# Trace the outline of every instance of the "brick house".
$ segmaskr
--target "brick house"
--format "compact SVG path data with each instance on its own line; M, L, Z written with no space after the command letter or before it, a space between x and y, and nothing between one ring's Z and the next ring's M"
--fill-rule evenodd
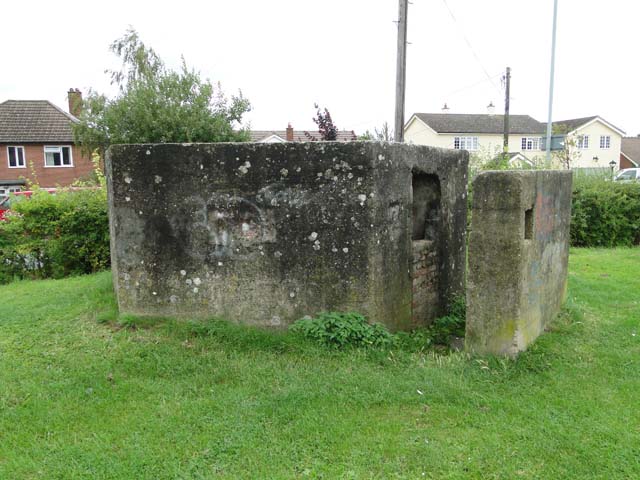
M636 137L626 137L622 138L619 167L621 169L640 167L640 136Z
M0 196L25 188L27 180L36 181L41 187L50 188L61 186L68 186L77 180L89 178L93 171L93 165L89 156L82 153L80 147L75 145L71 125L78 121L76 117L46 100L8 100L0 104ZM81 91L71 89L69 93L69 111L79 114L81 103Z

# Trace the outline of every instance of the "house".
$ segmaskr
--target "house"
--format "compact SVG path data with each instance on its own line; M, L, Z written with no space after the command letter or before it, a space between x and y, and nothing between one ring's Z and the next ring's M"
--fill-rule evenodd
M322 138L319 131L311 131L301 130L295 131L290 123L285 130L254 130L250 131L250 139L252 142L267 143L294 142L320 141ZM343 142L356 141L357 137L353 131L342 130L337 132L337 136L336 141Z
M504 115L489 114L414 113L405 126L405 142L455 149L464 149L485 158L490 159L503 150L503 141ZM619 157L620 148L623 131L598 116L560 121L553 124L554 132L559 132L565 139L570 138L569 148L572 153L572 167L577 168L587 168L608 167L610 161ZM527 115L509 115L509 132L508 151L512 154L520 153L531 161L542 161L545 157L546 123L542 123Z
M640 167L640 135L637 137L626 137L622 138L621 147L619 167L621 169Z
M492 114L417 113L412 115L405 128L405 141L409 143L428 145L452 149L463 149L490 159L503 150L503 138L504 116ZM510 133L508 151L512 153L521 153L531 160L538 154L542 153L540 149L540 139L543 135L545 129L544 125L528 115L509 115Z
M0 196L24 188L29 180L43 187L48 188L60 186L68 186L78 179L89 178L93 171L93 166L90 156L82 153L80 147L75 145L71 125L79 120L71 113L67 113L47 100L8 100L0 104ZM70 89L69 94L69 110L77 115L80 111L82 98L79 90Z
M622 139L625 132L598 116L591 116L582 118L553 122L554 131L562 134L571 139L569 150L575 152L572 162L573 168L610 168L611 163L618 164L620 156Z

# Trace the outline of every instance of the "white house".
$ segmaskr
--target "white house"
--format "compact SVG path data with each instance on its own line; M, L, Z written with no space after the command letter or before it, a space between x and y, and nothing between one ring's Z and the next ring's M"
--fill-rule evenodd
M564 133L571 139L569 150L575 153L572 163L573 168L609 168L612 162L617 166L620 158L622 140L625 132L598 116L587 117L554 122L554 129L559 132Z
M405 142L455 149L465 149L484 158L492 158L503 150L504 115L490 114L414 113L405 126ZM567 138L573 168L597 168L608 167L610 162L619 160L621 142L624 132L600 117L595 116L554 122L554 132L559 132ZM518 153L532 161L543 161L545 156L544 147L546 132L546 123L542 123L527 115L509 115L509 131L508 152L514 154ZM514 155L510 158L520 158Z

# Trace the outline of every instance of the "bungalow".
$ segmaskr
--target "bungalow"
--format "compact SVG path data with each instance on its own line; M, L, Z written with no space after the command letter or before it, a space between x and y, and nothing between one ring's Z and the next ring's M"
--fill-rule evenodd
M294 130L290 123L285 130L254 130L250 131L250 139L252 142L267 143L294 142L320 141L322 138L319 131ZM342 130L337 132L337 136L336 141L343 142L356 141L357 137L353 131Z
M502 151L503 141L504 116L491 114L415 113L405 125L405 140L410 143L421 144L454 149L464 149L483 157L490 159ZM598 116L553 122L554 132L572 140L567 144L572 155L574 168L587 168L608 167L611 161L619 157L621 141L624 132ZM538 121L527 115L509 115L509 128L508 151L514 154L518 153L534 162L543 160L545 156L544 148L546 131L546 124Z
M23 189L28 182L34 182L45 188L51 188L59 186L68 186L79 179L89 178L94 169L90 156L82 153L80 147L75 145L71 125L79 120L71 113L67 113L47 100L8 100L0 104L0 196ZM69 103L70 111L79 114L81 103L81 91L72 89L69 93Z

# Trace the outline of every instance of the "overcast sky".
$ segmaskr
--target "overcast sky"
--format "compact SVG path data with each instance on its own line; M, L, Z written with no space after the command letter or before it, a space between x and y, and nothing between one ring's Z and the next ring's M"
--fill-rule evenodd
M0 30L3 64L0 80L0 99L47 99L66 109L68 87L110 92L105 68L118 66L117 60L107 46L133 25L147 45L153 47L169 66L179 65L181 55L205 77L220 83L228 95L241 89L254 108L246 117L253 129L284 129L289 121L296 129L313 128L314 101L329 109L337 126L361 133L393 118L398 0L229 0L150 2L113 0L102 2L61 0L42 2L25 0L2 3L3 21ZM500 77L508 65L512 70L511 112L546 121L547 113L553 0L412 0L409 10L407 94L406 119L414 112L439 112L445 101L454 113L484 113L492 100L501 114L505 103ZM559 0L554 120L599 115L631 135L640 134L639 43L637 29L640 5L636 0L611 0L605 1Z

